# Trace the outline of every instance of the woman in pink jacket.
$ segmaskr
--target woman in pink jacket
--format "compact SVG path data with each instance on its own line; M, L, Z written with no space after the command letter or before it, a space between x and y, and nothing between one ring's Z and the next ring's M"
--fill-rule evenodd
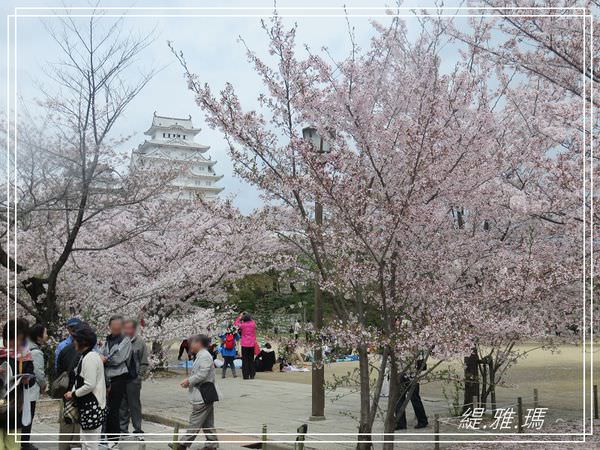
M242 373L244 379L255 379L255 370L254 359L256 339L256 324L249 313L241 313L235 321L235 325L240 329L241 333L242 361Z

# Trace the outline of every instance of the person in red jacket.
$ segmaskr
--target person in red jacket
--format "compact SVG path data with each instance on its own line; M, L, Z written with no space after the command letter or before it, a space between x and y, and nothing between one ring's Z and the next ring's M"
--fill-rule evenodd
M237 326L241 333L242 361L242 373L244 379L255 379L255 366L254 362L256 338L256 324L249 313L241 313L235 321L235 326Z

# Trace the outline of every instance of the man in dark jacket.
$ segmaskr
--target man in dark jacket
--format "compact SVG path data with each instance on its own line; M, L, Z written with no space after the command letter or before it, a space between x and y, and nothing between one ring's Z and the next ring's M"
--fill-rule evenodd
M126 393L127 380L129 379L129 369L127 365L131 355L131 339L123 334L123 317L116 315L109 318L109 326L110 332L102 349L101 353L105 368L105 376L106 382L110 385L107 397L107 407L106 434L112 445L120 439L121 430L120 413L121 405Z

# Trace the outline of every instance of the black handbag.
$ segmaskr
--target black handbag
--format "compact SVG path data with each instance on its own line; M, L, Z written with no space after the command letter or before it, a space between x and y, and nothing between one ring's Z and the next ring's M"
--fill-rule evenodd
M198 388L200 391L203 400L205 404L213 403L219 400L217 391L214 383L210 382L203 382Z

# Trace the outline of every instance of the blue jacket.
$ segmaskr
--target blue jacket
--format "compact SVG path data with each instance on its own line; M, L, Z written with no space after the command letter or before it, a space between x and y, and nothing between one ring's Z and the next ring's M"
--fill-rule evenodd
M59 343L55 351L54 366L56 371L57 367L58 357L62 350L73 342L73 338L70 334L68 337Z
M224 347L225 341L225 339L228 333L225 333L219 336L222 342L220 347L219 348L219 352L220 352L222 356L232 356L236 357L237 351L235 345L233 349L227 349ZM236 344L239 339L240 339L239 334L235 333L234 337Z

